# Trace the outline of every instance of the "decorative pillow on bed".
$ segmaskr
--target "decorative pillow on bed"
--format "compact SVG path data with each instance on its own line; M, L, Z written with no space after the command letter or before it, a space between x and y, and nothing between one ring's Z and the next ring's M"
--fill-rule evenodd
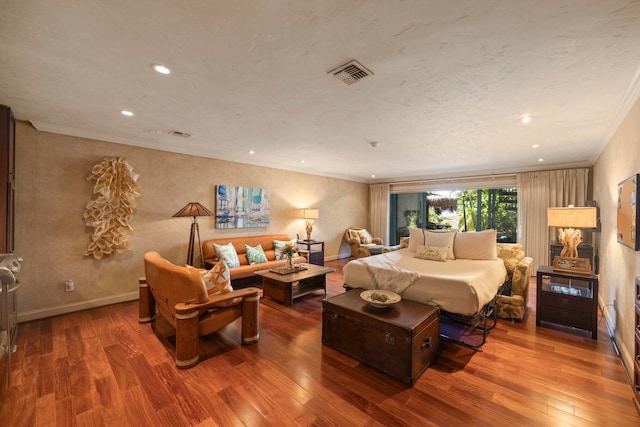
M466 232L456 233L454 251L457 259L489 260L493 260L497 259L497 244L496 242L497 234L496 230L486 230L478 232Z
M267 263L267 258L261 245L259 243L257 246L253 247L245 244L245 248L246 254L249 264L254 265L252 264Z
M416 258L428 260L439 261L443 262L447 260L447 254L450 248L444 247L439 247L431 246L419 245L416 254Z
M432 231L424 230L425 240L424 245L432 247L448 247L447 255L447 259L453 260L457 258L457 255L455 255L454 246L454 242L457 232L453 231Z
M277 260L281 260L286 258L285 254L282 253L282 249L284 248L286 244L289 244L297 248L297 239L292 239L291 241L287 241L273 240L274 247L275 253L275 259ZM294 252L293 256L295 257L299 256L298 252Z
M215 264L211 270L204 271L202 276L205 284L210 295L213 295L221 293L225 293L233 291L231 284L229 269L225 261L221 260Z
M231 242L225 245L213 244L216 256L219 260L225 261L228 267L231 268L240 267L240 262L237 254L235 248Z

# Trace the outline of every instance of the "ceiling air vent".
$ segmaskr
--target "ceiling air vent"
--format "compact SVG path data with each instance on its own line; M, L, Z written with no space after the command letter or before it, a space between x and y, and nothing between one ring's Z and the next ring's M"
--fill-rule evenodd
M179 131L175 130L173 130L168 133L171 135L176 136L184 138L188 138L192 136L192 134Z
M338 79L349 85L353 84L369 76L374 75L371 71L367 69L356 61L354 60L335 69L328 73L331 74Z

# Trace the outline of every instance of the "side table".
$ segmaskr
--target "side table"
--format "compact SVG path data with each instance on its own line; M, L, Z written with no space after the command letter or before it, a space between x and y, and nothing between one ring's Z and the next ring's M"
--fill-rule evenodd
M309 241L305 240L298 240L297 245L302 248L299 249L307 250L309 254L307 259L308 263L317 265L324 266L324 241L317 241L313 240ZM312 246L320 245L320 249L312 249Z
M597 319L598 276L593 274L584 274L556 271L550 266L539 266L537 272L537 298L536 325L540 326L543 321L577 328L590 331L592 339L597 339Z

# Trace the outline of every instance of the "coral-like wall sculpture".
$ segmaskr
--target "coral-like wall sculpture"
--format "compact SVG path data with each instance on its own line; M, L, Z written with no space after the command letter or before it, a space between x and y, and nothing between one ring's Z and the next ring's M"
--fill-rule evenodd
M94 166L88 175L86 180L96 180L92 194L98 195L97 199L91 201L87 204L84 214L84 219L87 226L93 227L92 240L89 244L84 256L100 259L106 256L114 256L132 248L127 233L133 229L130 224L135 206L135 198L139 196L138 174L134 173L126 158L105 157L102 162Z

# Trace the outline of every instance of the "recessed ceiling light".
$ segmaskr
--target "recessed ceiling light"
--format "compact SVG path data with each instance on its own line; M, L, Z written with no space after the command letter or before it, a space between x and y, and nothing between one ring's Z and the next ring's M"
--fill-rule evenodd
M531 122L532 118L531 116L524 116L520 118L519 121L524 124L527 124Z
M255 152L254 150L249 150L248 153L252 155L256 153Z
M373 174L372 173L371 178L375 178L375 176L377 175Z
M540 147L540 145L539 144L536 144L532 145L532 149L533 147L535 149Z
M539 158L538 161L538 162L542 162L545 160L543 158Z
M304 164L305 162L305 160L301 160L301 163Z
M166 75L171 73L171 70L165 66L160 64L158 64L153 66L154 70L159 73L164 74Z
M133 112L125 110L120 110L121 114L129 117L134 115Z

